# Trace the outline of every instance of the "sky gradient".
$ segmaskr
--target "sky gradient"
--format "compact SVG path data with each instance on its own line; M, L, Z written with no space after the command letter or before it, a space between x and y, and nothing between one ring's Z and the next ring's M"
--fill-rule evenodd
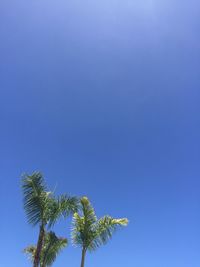
M200 131L200 5L200 1L158 0L37 0L0 0L0 7L0 176L1 181L0 192L1 218L0 222L1 244L0 267L24 267L31 266L22 251L27 245L36 242L37 230L28 225L23 211L20 178L22 173L39 170L43 172L51 190L55 189L58 194L67 192L72 195L87 195L94 206L98 217L107 214L117 217L128 217L130 223L128 227L119 231L108 244L86 258L86 267L200 267ZM80 263L80 250L70 246L59 257L53 267L77 267ZM69 237L70 219L59 223L55 228L58 234Z

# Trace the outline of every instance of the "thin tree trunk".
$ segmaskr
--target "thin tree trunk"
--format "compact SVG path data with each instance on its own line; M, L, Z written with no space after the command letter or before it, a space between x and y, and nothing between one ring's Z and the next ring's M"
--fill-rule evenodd
M44 237L45 233L44 227L42 224L40 227L39 237L38 239L36 251L34 259L33 267L39 267L40 261L41 249L42 251Z
M87 250L83 248L82 251L81 265L81 267L84 267L85 259L86 251Z

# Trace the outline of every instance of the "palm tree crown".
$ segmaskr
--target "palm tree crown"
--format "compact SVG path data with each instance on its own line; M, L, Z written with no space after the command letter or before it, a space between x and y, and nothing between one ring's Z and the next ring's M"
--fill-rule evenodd
M72 238L73 244L82 248L82 258L81 267L83 267L84 263L85 255L87 250L92 251L96 250L100 246L107 243L110 238L111 238L113 233L114 233L118 226L125 226L128 224L128 220L126 218L116 219L109 216L104 216L98 220L95 214L94 210L87 197L83 197L80 201L81 205L80 213L75 213L73 217Z
M31 175L25 174L22 179L22 187L24 198L24 208L27 216L28 222L34 226L38 224L42 224L45 225L49 224L49 226L53 225L58 218L62 215L65 217L77 211L78 207L78 199L75 197L69 197L65 195L56 198L53 193L47 190L47 186L41 173L39 172L35 172Z

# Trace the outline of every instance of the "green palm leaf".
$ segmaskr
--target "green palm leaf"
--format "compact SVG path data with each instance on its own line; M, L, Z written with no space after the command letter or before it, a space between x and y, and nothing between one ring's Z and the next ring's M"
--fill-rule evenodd
M58 255L62 250L62 249L66 247L68 242L66 238L60 238L56 236L54 232L50 231L52 232L49 232L45 233L44 244L41 253L40 262L40 266L42 267L46 267L51 266L56 259ZM32 263L34 260L34 259L36 251L36 246L31 245L24 249L24 253L26 253L31 261Z
M29 260L33 263L35 255L36 250L36 246L32 245L31 245L27 247L23 250L24 253L28 255Z
M27 217L29 223L35 226L45 220L45 210L48 205L49 198L50 192L47 192L47 188L43 178L42 174L38 172L36 172L31 175L29 175L25 174L22 179L22 188L24 197L23 201L24 203L24 207Z
M67 246L67 242L68 243L66 238L58 238L55 234L55 233L51 231L52 232L47 233L45 237L45 240L43 249L41 255L41 267L44 267L51 266L62 249Z
M94 237L94 233L93 229L96 222L97 222L97 218L95 214L94 210L89 201L86 197L83 197L80 202L81 204L81 214L75 213L73 217L72 224L73 225L72 232L72 240L74 245L84 247L89 247L89 246L92 241Z
M113 234L117 229L120 226L125 226L128 224L128 220L125 218L119 219L115 219L109 216L104 216L103 218L99 219L99 220L96 225L95 230L96 235L93 241L90 245L90 250L93 250L100 246L100 245L105 244L107 243L109 239L111 239Z
M79 203L79 199L76 197L70 197L66 195L62 195L56 198L51 198L49 202L49 206L48 213L49 211L48 218L49 227L52 227L55 223L57 219L61 216L66 217L70 215L73 215L78 209Z

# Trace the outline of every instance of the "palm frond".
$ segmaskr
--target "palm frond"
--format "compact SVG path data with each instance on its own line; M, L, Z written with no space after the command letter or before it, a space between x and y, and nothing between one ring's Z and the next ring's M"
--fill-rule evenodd
M22 179L22 187L24 198L23 197L24 207L28 220L28 222L33 225L36 225L41 222L44 218L44 211L47 204L48 206L48 200L50 192L47 192L47 188L43 177L41 173L39 172L35 172L31 175L25 174Z
M41 256L41 267L44 267L51 266L55 260L57 256L63 248L67 246L67 242L68 243L66 238L60 238L56 236L54 232L51 231L45 235L45 238L44 245Z
M29 260L32 262L34 261L34 258L36 250L36 246L31 245L27 247L23 250L24 253L28 255Z
M128 224L128 220L126 218L118 219L113 218L109 216L105 216L98 220L96 216L93 208L89 201L87 197L83 197L80 202L81 204L80 214L76 212L73 217L72 224L72 230L71 234L72 242L74 245L82 247L84 249L92 251L96 249L101 245L106 243L112 236L116 229L120 226L125 226Z
M49 211L48 217L49 227L53 226L58 218L61 216L66 217L75 213L78 209L79 203L79 199L76 197L70 197L66 195L62 195L56 198L51 198L49 202L49 206L48 213Z
M113 234L119 226L125 226L128 224L128 220L126 218L116 219L109 216L105 216L98 220L98 221L96 225L95 226L95 237L90 245L88 249L90 250L94 250L101 245L107 243L109 239L111 239Z
M61 251L63 249L66 247L68 242L66 238L57 237L55 233L51 231L52 232L47 232L45 233L44 244L41 253L40 262L40 266L43 267L47 267L52 265L58 255ZM29 259L32 263L34 261L34 257L36 252L36 246L31 245L26 248L25 248L23 252L27 254Z
M74 214L72 222L72 232L71 236L72 238L73 244L77 246L88 247L88 246L91 242L94 236L93 229L93 225L96 223L97 219L94 210L89 201L87 197L83 197L80 201L81 207L81 216L77 213Z
M75 246L80 246L82 247L84 243L84 217L82 217L77 213L75 213L72 220L72 228L71 235L72 241Z

